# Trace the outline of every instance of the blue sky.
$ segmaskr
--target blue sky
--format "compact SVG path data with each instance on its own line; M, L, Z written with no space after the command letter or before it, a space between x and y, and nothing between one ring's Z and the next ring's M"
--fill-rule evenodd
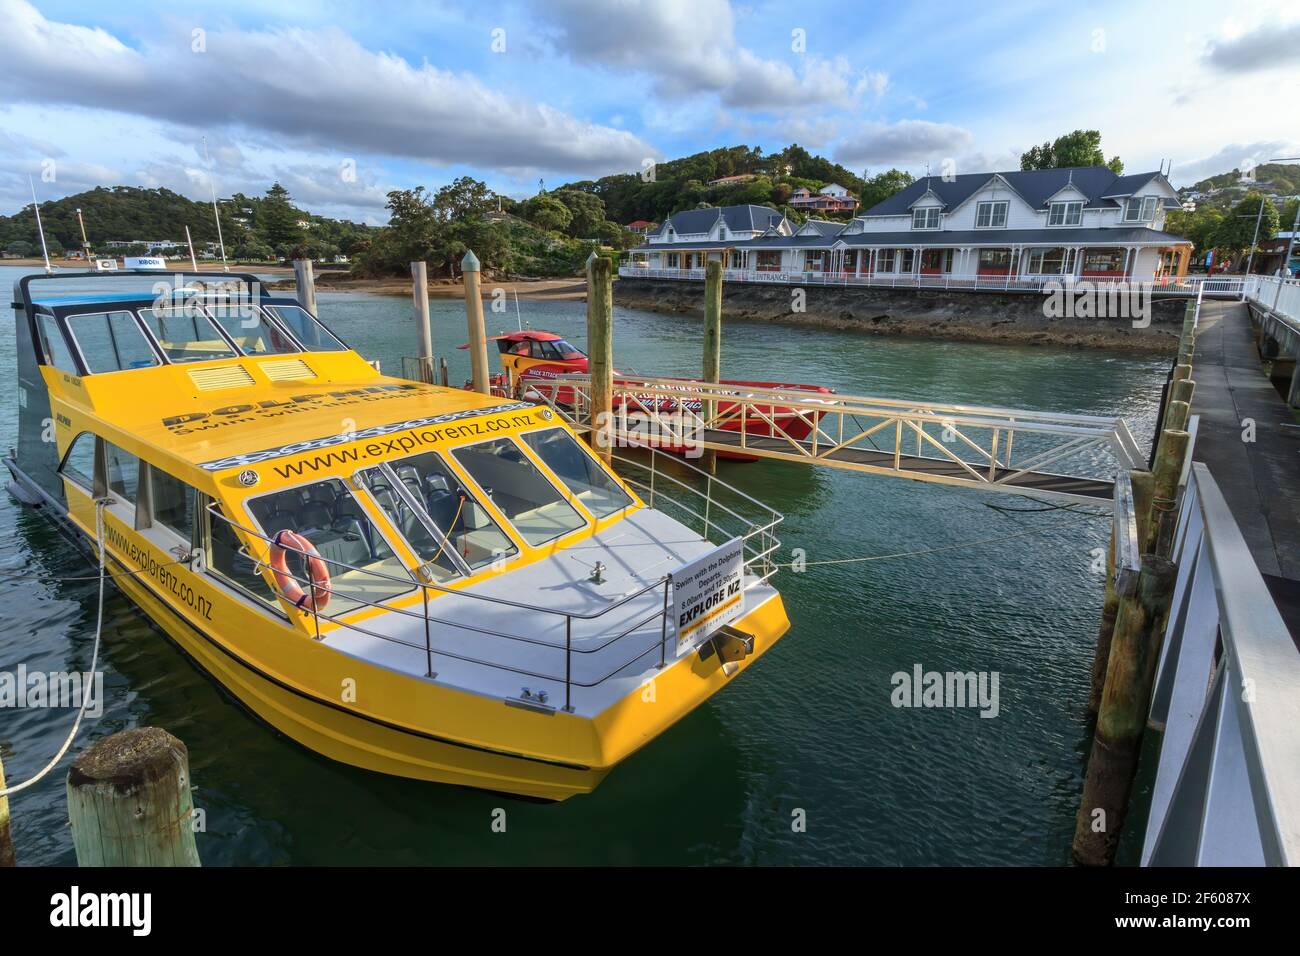
M471 174L519 198L572 179L640 169L643 163L739 142L774 150L796 141L861 173L897 166L919 172L950 159L960 172L1015 168L1022 150L1077 127L1099 128L1107 155L1119 154L1130 171L1153 169L1169 158L1176 184L1270 157L1300 155L1294 116L1300 92L1300 9L1293 3L1055 3L941 4L730 2L726 0L518 0L514 2L341 2L110 4L0 0L0 212L10 213L29 200L27 174L35 173L42 200L101 184L164 185L199 199L207 196L211 175L219 193L262 192L274 179L283 182L304 207L325 214L382 223L385 193L391 188L441 185L458 175Z

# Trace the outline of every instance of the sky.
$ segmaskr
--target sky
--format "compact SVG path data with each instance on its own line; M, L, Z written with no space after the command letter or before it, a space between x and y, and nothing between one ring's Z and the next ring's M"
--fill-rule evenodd
M741 2L737 0L450 0L345 2L88 3L0 0L0 215L31 202L30 174L42 202L103 184L166 187L196 199L239 192L258 195L279 180L302 207L318 214L382 224L387 191L421 185L434 189L467 174L516 199L577 179L644 170L654 162L742 142L772 152L794 142L868 175L896 166L920 174L949 162L958 173L1016 169L1021 151L1076 128L1098 128L1106 155L1120 155L1130 173L1171 163L1174 185L1277 157L1300 156L1300 5L1294 2L1026 3Z

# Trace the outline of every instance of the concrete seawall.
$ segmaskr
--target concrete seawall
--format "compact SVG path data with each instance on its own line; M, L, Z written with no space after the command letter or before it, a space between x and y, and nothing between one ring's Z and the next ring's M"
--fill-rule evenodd
M928 337L965 341L1058 345L1150 351L1176 351L1185 304L1184 299L1151 300L1151 322L1136 329L1131 318L1054 317L1048 314L1048 297L1040 294L1002 294L985 292L749 284L724 284L723 320L759 321L841 329L869 334ZM616 305L663 312L703 314L703 282L620 278L614 285ZM804 312L794 311L796 289L804 290Z

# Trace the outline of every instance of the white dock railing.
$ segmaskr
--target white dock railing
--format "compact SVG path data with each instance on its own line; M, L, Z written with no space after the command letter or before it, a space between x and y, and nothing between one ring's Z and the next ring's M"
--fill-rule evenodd
M1300 345L1300 279L1284 279L1273 276L1251 275L1247 277L1242 296L1269 313L1267 321L1274 326L1270 330L1275 338L1284 344L1290 354L1297 354L1297 349Z
M1102 290L1114 287L1130 292L1149 292L1154 295L1181 296L1240 297L1253 279L1267 278L1257 276L1203 275L1136 280L1123 276L1079 276L1052 274L986 275L905 273L810 272L727 268L723 276L725 282L809 286L901 288L966 291L1039 292L1059 287L1066 291ZM658 269L625 262L619 268L620 277L703 282L704 269Z
M1155 680L1149 723L1164 730L1142 854L1143 866L1300 865L1300 656L1299 652L1219 488L1205 465L1193 462L1182 505L1173 556L1179 566L1174 595Z

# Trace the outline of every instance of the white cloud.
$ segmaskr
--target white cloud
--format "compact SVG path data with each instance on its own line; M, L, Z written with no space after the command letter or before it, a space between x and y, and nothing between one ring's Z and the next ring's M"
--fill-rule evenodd
M823 56L813 52L791 53L792 62L761 57L736 42L733 11L728 0L547 0L535 4L539 14L554 26L556 44L574 63L591 63L652 76L657 94L668 100L708 93L717 94L723 105L738 109L781 110L810 104L849 105L858 99L879 97L889 85L886 73L855 69L844 56ZM833 40L828 28L824 38Z
M426 63L416 66L393 54L367 50L340 29L211 30L206 36L206 52L192 52L189 32L169 31L137 51L105 31L50 21L24 0L0 0L0 64L0 101L60 103L145 116L193 128L225 127L275 135L318 150L366 151L450 165L465 164L500 170L559 170L599 174L635 168L655 151L632 133L594 124L544 104L494 91L470 74L448 72Z
M838 144L835 151L835 161L851 168L915 163L927 160L938 160L955 156L966 149L973 140L972 134L964 128L950 124L908 119L893 123L873 122L860 125L857 130Z
M1288 24L1264 23L1247 32L1240 33L1211 45L1205 54L1206 63L1218 70L1233 73L1250 73L1293 68L1300 63L1300 20Z

